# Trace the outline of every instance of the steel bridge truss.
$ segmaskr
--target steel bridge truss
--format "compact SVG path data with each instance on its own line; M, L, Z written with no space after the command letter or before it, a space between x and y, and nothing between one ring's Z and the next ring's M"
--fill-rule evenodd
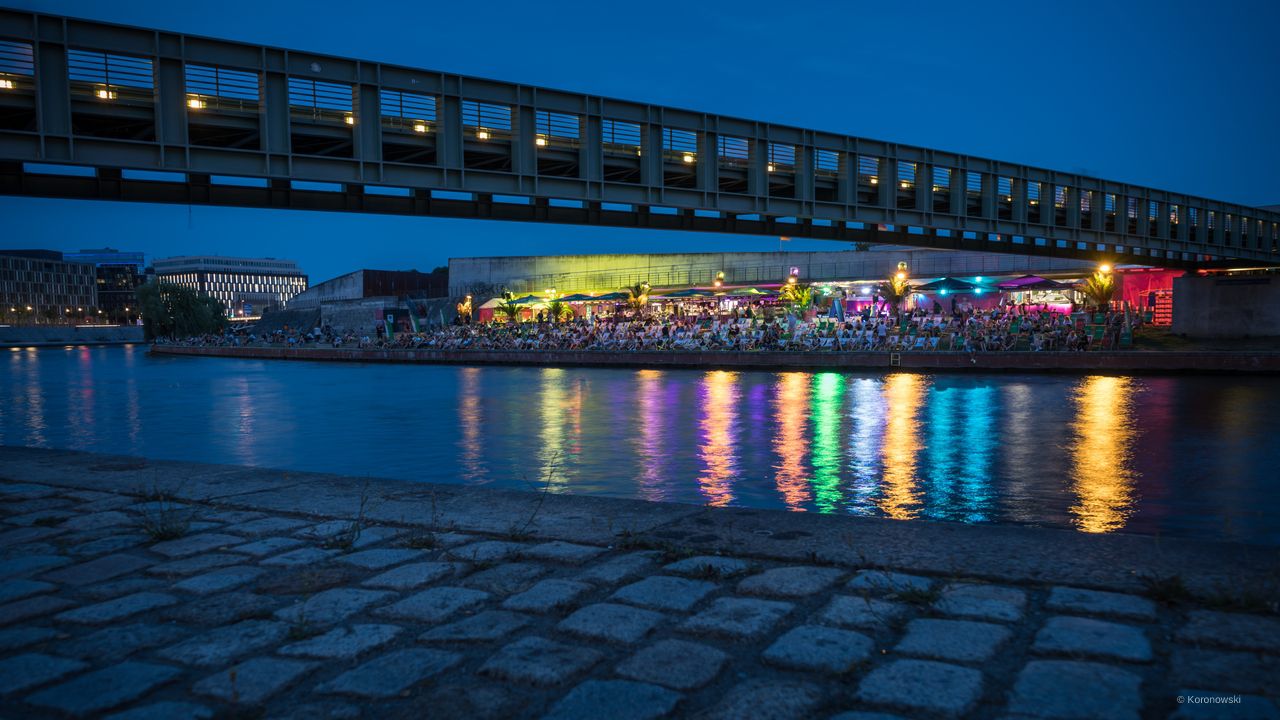
M1053 256L1161 266L1206 267L1280 264L1280 213L1106 180L906 145L595 96L392 65L0 8L0 193L13 195L444 216L771 235Z

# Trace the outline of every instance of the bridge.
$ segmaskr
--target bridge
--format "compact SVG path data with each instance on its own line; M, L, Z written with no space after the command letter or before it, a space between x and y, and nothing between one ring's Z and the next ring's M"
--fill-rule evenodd
M7 195L479 218L782 236L1032 255L1184 268L1280 265L1280 212L963 154L687 110L402 66L0 8L0 192Z

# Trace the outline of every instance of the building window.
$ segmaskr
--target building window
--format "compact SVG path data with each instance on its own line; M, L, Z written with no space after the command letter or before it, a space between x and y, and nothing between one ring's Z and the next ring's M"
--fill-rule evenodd
M294 153L332 157L354 157L353 127L357 121L354 111L354 86L347 84L326 82L290 77L288 86L291 120L291 133L292 149Z
M503 172L509 172L512 168L511 142L514 129L512 108L506 105L466 100L462 101L462 120L464 131L464 165L468 168Z
M538 175L579 178L579 145L581 134L581 119L578 115L546 111L535 111L535 145L537 152Z
M34 58L32 46L28 43L0 40L0 114L0 130L37 131L37 114L35 101Z
M146 58L83 50L67 50L68 76L71 94L73 132L80 135L117 139L153 141L155 137L154 106L154 74L151 60Z
M664 166L663 175L663 184L669 187L695 188L697 184L696 169L697 165L698 137L696 132L674 128L663 128L662 133Z

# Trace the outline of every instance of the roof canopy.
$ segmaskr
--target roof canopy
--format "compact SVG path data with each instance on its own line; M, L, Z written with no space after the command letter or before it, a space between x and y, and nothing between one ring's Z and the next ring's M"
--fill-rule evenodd
M1021 277L999 283L997 287L1003 290L1018 291L1070 289L1071 285L1059 282L1034 275L1026 275Z

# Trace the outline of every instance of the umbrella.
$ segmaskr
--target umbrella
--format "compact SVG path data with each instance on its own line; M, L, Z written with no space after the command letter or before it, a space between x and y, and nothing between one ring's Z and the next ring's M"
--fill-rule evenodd
M568 295L558 299L565 302L579 302L596 300L597 298L584 294L579 293L579 294Z
M743 288L738 288L728 291L727 295L736 296L763 296L774 295L777 293L770 291L763 291L757 288L751 287L747 287Z
M513 304L522 305L538 304L539 303L545 302L545 299L531 294L511 301Z
M953 293L958 292L971 292L982 287L969 282L949 277L945 277L933 282L914 288L915 291L922 292L949 292Z
M692 288L664 294L662 297L667 298L684 298L707 297L711 297L715 295L714 291Z
M1069 284L1059 282L1034 275L1027 275L997 284L998 289L1013 291L1048 290L1059 290L1071 288Z
M621 301L629 299L629 294L624 292L613 292L591 298L596 301Z

